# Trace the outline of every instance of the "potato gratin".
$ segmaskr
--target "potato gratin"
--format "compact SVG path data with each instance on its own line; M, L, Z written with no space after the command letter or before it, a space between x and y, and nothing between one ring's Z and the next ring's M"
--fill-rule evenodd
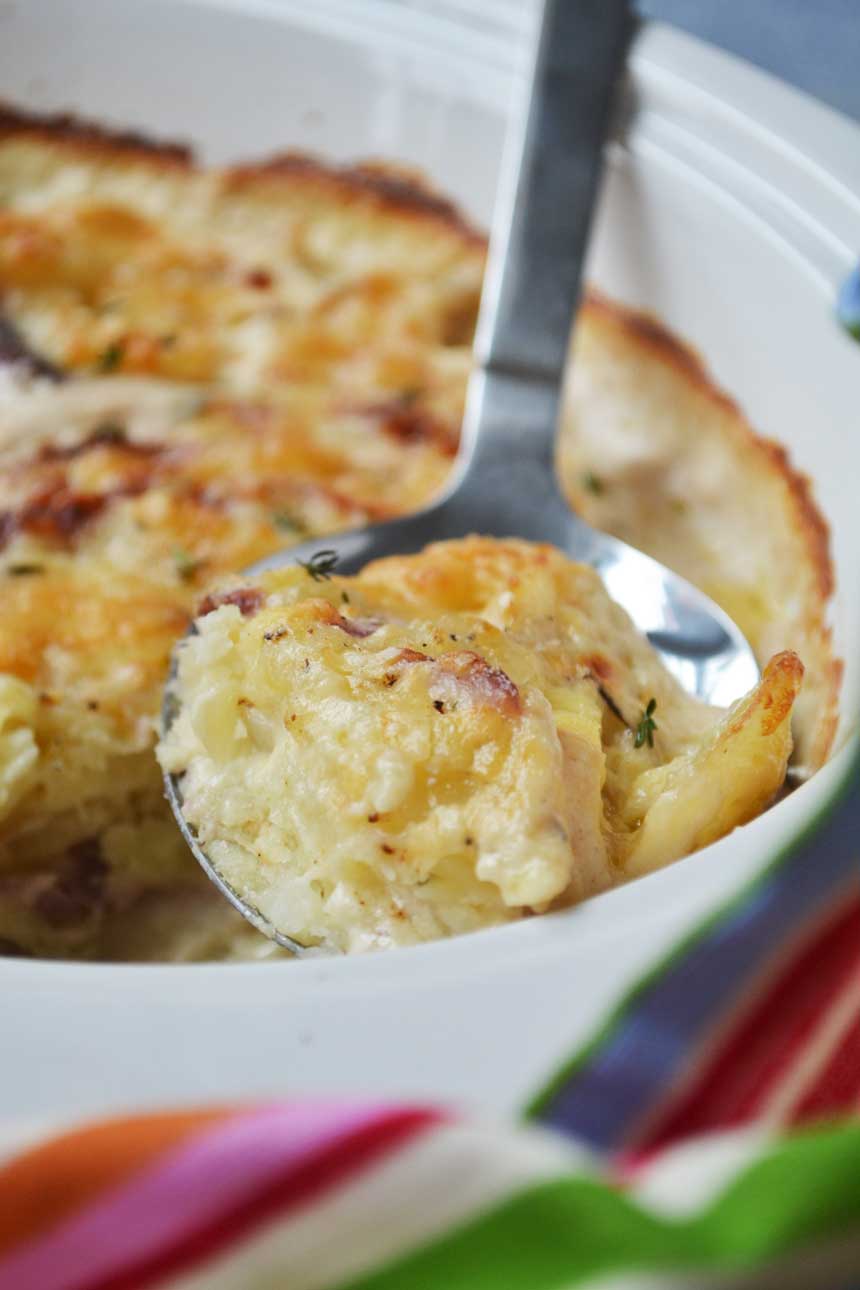
M158 751L163 768L180 776L185 815L219 872L278 928L300 942L351 951L405 944L487 926L560 902L580 900L626 877L668 864L758 814L781 786L791 746L790 715L804 669L788 651L769 661L759 687L724 715L684 694L590 568L572 563L551 547L475 537L372 563L354 578L330 577L324 565L282 570L211 596L181 650L174 692L179 711Z
M409 175L376 165L338 168L293 155L255 166L205 171L185 151L61 119L38 120L0 109L0 953L131 959L237 957L274 952L203 878L166 807L154 743L170 649L222 579L281 546L420 507L444 485L457 447L485 243L447 201ZM669 807L695 772L698 796L714 791L711 830L723 832L766 804L789 746L784 708L797 684L797 664L782 657L731 748L756 762L755 789L736 768L729 789L713 766L741 764L693 747L697 714L644 659L642 678L628 670L629 632L603 641L594 624L621 621L585 574L548 564L503 607L501 588L528 552L507 547L466 573L455 552L422 558L449 571L453 600L415 586L410 564L367 574L343 604L340 583L286 582L279 610L291 632L259 654L289 664L300 623L322 614L310 671L335 694L374 665L380 650L415 650L433 661L396 664L397 682L367 702L368 720L407 724L413 740L398 753L420 791L420 739L456 780L483 741L518 792L473 784L475 796L421 807L393 857L381 849L394 818L322 814L302 845L325 830L342 863L347 828L379 864L411 870L401 900L425 893L386 934L402 939L498 919L590 890L702 843L692 814ZM826 527L781 449L757 437L693 356L650 320L591 296L580 315L559 460L566 489L585 516L680 570L732 613L764 661L792 649L806 668L793 719L794 770L806 774L825 759L834 730L838 678L825 617L831 586ZM237 661L259 646L259 620L276 612L267 600L252 617L228 606L204 617L204 640L229 639ZM474 809L480 816L481 865L440 845L419 857L424 833L456 828ZM542 635L553 599L577 624L557 656ZM466 618L477 641L438 643L420 623ZM657 698L655 746L628 747L650 697ZM334 726L326 737L291 745L307 776L312 748L334 757ZM324 618L336 610L345 621L391 618L363 638ZM428 898L463 881L466 893L456 915ZM529 882L514 860L544 831ZM322 896L307 879L306 927L317 926ZM607 660L612 677L586 676L582 651ZM374 768L396 793L391 747ZM477 702L499 692L496 670L511 681L508 703ZM267 738L243 704L239 733ZM631 736L595 688L599 682L635 731ZM778 726L757 740L768 697ZM435 868L426 890L417 886L421 863ZM465 702L440 715L448 691ZM532 623L524 596L545 605ZM496 798L499 847L489 836Z

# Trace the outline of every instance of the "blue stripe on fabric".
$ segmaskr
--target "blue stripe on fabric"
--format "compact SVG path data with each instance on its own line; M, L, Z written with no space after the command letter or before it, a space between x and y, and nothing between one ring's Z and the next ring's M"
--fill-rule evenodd
M820 914L841 889L860 884L860 776L853 775L850 798L808 843L785 859L753 887L747 900L731 908L676 962L672 962L637 997L602 1044L576 1069L540 1110L538 1119L603 1151L618 1150L627 1144L632 1127L653 1107L702 1042L727 1015L744 992L769 969L787 939Z

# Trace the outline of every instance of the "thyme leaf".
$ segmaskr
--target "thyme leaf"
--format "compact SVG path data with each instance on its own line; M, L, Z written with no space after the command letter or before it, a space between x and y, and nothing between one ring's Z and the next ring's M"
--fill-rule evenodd
M299 560L297 563L303 568L314 581L322 581L330 579L333 571L339 560L339 554L333 549L323 549L313 554L308 561Z
M196 558L184 549L178 548L173 551L173 560L177 575L183 581L187 582L192 580L204 562Z
M8 565L5 572L10 576L16 577L37 575L44 572L44 566L37 563L21 562Z
M653 734L658 728L653 716L657 705L656 698L651 697L645 708L635 731L634 740L634 747L638 749L647 743L649 747L653 748L654 744Z
M287 509L281 509L274 512L271 518L276 527L285 531L292 532L298 535L304 535L307 531L306 526Z
M123 359L124 346L121 341L116 341L107 345L105 349L98 358L96 366L101 373L110 373L117 369Z

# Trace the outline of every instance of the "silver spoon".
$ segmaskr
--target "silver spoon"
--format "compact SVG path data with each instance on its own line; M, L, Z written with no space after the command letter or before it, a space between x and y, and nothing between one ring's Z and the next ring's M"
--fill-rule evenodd
M612 598L624 607L686 690L708 702L725 707L755 685L760 673L749 645L729 617L690 583L622 541L597 531L571 512L559 489L554 470L554 450L561 384L609 123L632 24L626 0L545 0L525 122L507 149L499 189L475 346L476 364L468 388L458 469L451 485L440 501L415 515L324 539L337 557L337 573L353 574L371 559L419 551L430 541L460 538L472 533L547 542L598 570ZM230 902L263 933L297 954L310 951L282 933L225 881L204 852L182 812L181 781L168 774L165 787L176 819L196 859ZM318 540L276 553L246 570L251 575L310 558L321 546ZM175 700L168 689L162 720L167 729L175 714Z

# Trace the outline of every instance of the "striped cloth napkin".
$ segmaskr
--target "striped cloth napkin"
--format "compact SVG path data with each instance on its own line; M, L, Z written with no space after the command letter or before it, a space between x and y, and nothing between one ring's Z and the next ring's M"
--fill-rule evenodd
M860 814L860 776L853 775L850 800L809 844L771 866L755 883L696 930L625 997L592 1040L536 1095L522 1125L496 1126L431 1106L309 1100L185 1111L76 1126L10 1126L0 1134L0 1290L538 1290L708 1290L712 1287L858 1290L860 1281L860 876L856 862Z

